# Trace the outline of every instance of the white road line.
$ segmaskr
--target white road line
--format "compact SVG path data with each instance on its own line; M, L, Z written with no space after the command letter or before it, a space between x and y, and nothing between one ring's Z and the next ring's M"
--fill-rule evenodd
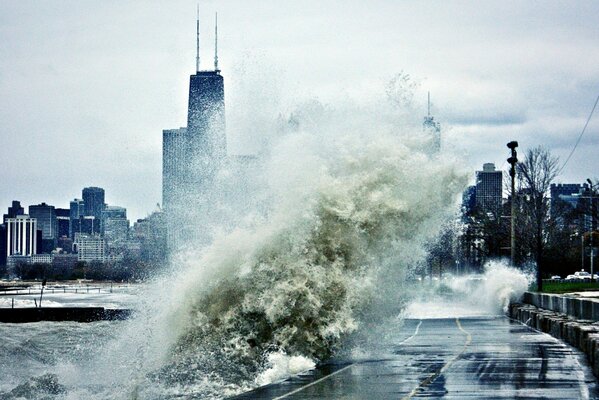
M407 342L414 338L419 333L419 329L422 323L422 320L420 320L415 330L414 334L406 339L399 343L399 345L402 345Z
M351 364L319 379L299 388L284 395L274 398L273 400L283 399L288 397L301 391L302 391L307 388L317 384L325 380L326 379L331 377L342 372L347 369L348 369L356 364Z
M281 396L273 398L273 400L283 399L300 392L307 388L308 388L317 384L340 373L359 363L353 363L342 368L332 373L314 381L306 385L292 391ZM398 344L401 345L407 342L415 337L419 333L419 329L422 323L421 319L415 329L415 333Z

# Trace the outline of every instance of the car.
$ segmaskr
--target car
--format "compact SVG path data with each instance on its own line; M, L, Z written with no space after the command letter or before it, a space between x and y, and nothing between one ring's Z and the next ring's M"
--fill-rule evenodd
M561 280L561 276L557 275L552 275L550 279L555 280Z
M573 274L569 275L565 278L566 281L577 280L590 280L591 278L591 274L583 270L579 271L577 271ZM595 280L597 276L596 274L595 274L594 275Z

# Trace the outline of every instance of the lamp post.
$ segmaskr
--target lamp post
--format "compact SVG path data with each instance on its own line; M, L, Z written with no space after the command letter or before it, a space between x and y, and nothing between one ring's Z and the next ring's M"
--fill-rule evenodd
M595 229L594 206L593 208L594 192L594 185L591 179L586 179L590 186L590 211L591 221L590 244L590 263L591 283L594 282L594 242L593 238Z
M512 141L507 143L507 147L511 150L511 156L507 160L511 166L510 170L511 184L511 223L510 242L511 262L512 266L515 266L515 173L516 175L515 168L517 161L518 163L516 149L518 146L518 141Z

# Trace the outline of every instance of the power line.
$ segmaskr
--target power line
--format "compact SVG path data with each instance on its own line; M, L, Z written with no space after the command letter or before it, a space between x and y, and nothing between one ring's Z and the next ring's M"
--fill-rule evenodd
M599 101L599 96L598 96L590 113L587 119L583 129L576 142L572 150L564 163L558 172L558 176L560 174L567 164L571 157L575 151L585 132L594 112Z

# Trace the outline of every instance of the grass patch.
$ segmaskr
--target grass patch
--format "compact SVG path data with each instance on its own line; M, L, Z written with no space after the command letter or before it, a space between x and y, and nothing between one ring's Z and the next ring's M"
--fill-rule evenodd
M562 293L582 291L591 290L599 290L599 282L593 282L595 283L587 282L543 282L543 293ZM535 285L534 285L536 290L536 283Z

